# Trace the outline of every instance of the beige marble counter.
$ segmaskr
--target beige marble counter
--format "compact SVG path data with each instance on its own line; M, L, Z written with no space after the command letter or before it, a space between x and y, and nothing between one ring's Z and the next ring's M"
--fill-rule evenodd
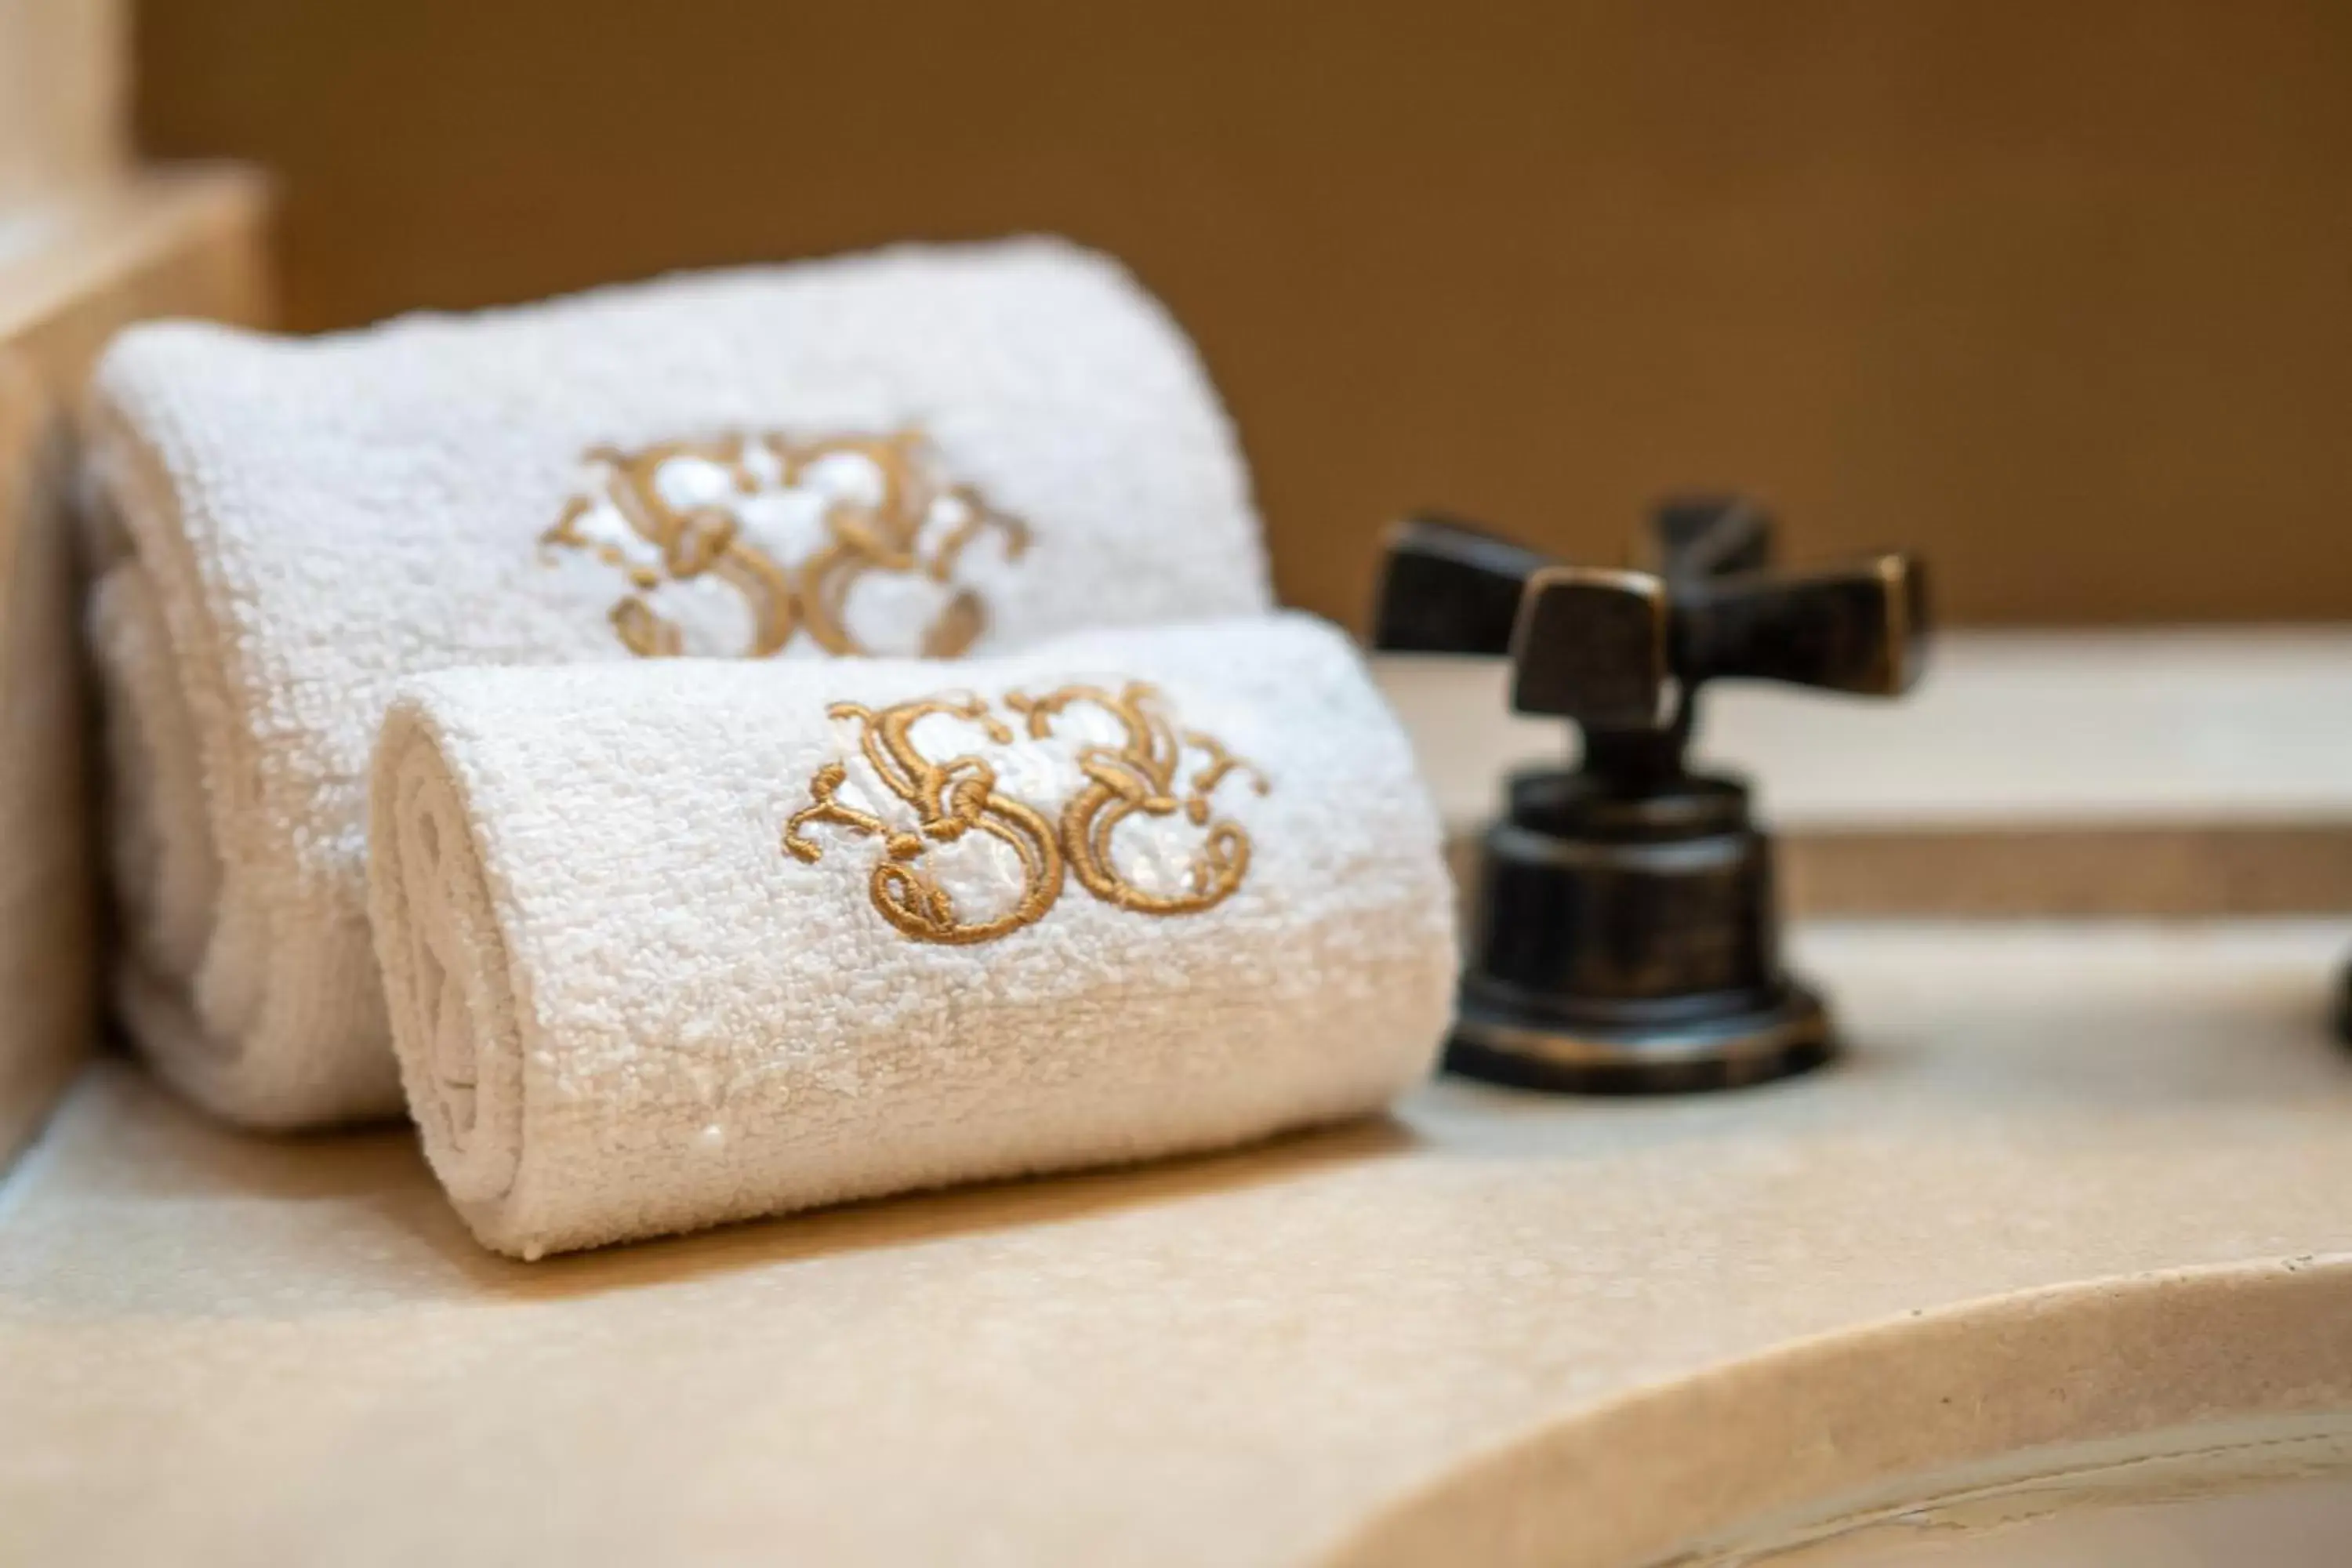
M1135 1563L1518 1562L1632 1568L1755 1515L1990 1455L2209 1421L2352 1407L2352 1059L2324 1035L2321 984L2347 941L2338 921L2230 925L1815 927L1799 943L1853 1026L1856 1053L1831 1073L1736 1095L1645 1103L1553 1100L1445 1081L1418 1093L1395 1118L1221 1159L941 1194L524 1267L485 1255L462 1235L404 1132L270 1142L214 1130L116 1064L93 1069L0 1192L0 1562L142 1563Z

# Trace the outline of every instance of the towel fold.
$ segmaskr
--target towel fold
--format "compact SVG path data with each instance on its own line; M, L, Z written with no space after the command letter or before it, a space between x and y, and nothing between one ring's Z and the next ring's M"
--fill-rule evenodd
M393 704L373 765L370 896L401 1069L432 1166L486 1246L527 1257L925 1186L1213 1148L1376 1109L1427 1071L1450 1010L1455 958L1440 828L1403 736L1344 637L1302 616L1072 636L1024 653L952 664L896 660L458 670L417 679Z
M398 679L431 668L686 655L952 654L1017 647L1076 627L1261 612L1270 601L1244 468L1217 399L1182 334L1114 263L1052 241L1023 241L686 278L470 318L416 318L306 342L179 322L126 331L99 368L92 415L99 577L89 617L105 696L116 880L126 929L113 991L131 1033L165 1075L203 1104L245 1123L287 1128L397 1111L400 1098L363 910L365 760Z

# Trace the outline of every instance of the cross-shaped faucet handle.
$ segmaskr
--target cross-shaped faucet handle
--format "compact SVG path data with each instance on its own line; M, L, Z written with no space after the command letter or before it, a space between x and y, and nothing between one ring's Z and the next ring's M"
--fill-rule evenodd
M1637 780L1678 770L1696 687L1710 679L1761 679L1866 695L1893 696L1908 689L1920 671L1929 619L1923 563L1902 551L1798 574L1772 570L1771 518L1739 499L1669 500L1653 516L1651 570L1602 569L1558 563L1534 551L1464 522L1433 516L1410 519L1392 533L1372 640L1381 650L1508 655L1515 668L1512 705L1520 711L1571 719L1586 730L1589 764Z
M1822 1000L1781 967L1770 838L1752 819L1749 791L1733 775L1693 773L1684 765L1696 689L1710 679L1754 678L1885 697L1908 689L1919 672L1928 618L1922 563L1903 552L1801 574L1773 570L1770 519L1743 500L1709 499L1670 501L1654 515L1647 571L1570 566L1477 528L1437 517L1408 521L1392 534L1372 640L1380 649L1508 656L1514 665L1514 708L1574 721L1584 731L1581 760L1517 771L1507 780L1502 814L1482 839L1468 958L1446 1062L1454 1070L1522 1087L1598 1092L1658 1092L1727 1087L1807 1070L1834 1055L1835 1037Z

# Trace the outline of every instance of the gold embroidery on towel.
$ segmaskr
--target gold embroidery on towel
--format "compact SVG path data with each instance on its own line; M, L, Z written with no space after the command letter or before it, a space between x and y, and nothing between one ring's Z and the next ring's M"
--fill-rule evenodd
M824 823L883 841L883 856L869 877L870 900L889 924L912 940L960 945L994 940L1044 919L1062 892L1066 868L1095 897L1119 909L1152 915L1186 915L1213 908L1241 886L1249 868L1252 841L1238 823L1213 816L1212 795L1230 777L1242 774L1262 796L1270 787L1264 776L1208 733L1178 730L1156 688L1130 680L1115 694L1100 685L1072 685L1035 698L1008 693L1003 705L1025 721L1019 734L974 696L934 697L874 709L854 703L835 704L828 716L858 723L858 754L887 791L914 812L914 827L895 827L877 813L841 799L850 769L841 761L821 764L809 782L810 804L787 819L782 847L794 858L814 865L824 849L805 830ZM940 714L975 725L996 747L1047 740L1071 706L1088 703L1110 716L1121 733L1120 744L1086 744L1076 758L1085 781L1060 807L1058 822L1002 790L995 765L971 752L937 761L922 753L911 731L924 719ZM994 917L965 921L950 892L922 864L929 848L978 831L1012 848L1020 863L1023 888L1011 906ZM1147 818L1177 816L1207 831L1185 868L1181 891L1148 890L1117 867L1114 850L1118 827L1139 814ZM1202 759L1187 779L1179 776L1188 752Z
M1264 777L1204 732L1177 731L1154 687L1129 681L1116 696L1098 687L1073 685L1035 699L1011 694L1005 703L1024 717L1032 738L1050 736L1054 721L1076 702L1090 703L1114 717L1124 733L1121 746L1087 746L1078 758L1088 782L1066 805L1060 818L1060 838L1072 872L1092 895L1122 909L1156 915L1189 914L1213 908L1240 886L1247 871L1252 845L1245 830L1229 819L1211 820L1211 795L1226 777L1238 772L1249 777L1259 795L1269 788ZM1122 823L1138 814L1163 818L1181 812L1187 821L1208 831L1187 870L1188 889L1176 894L1149 891L1120 873L1114 859L1114 836ZM1177 773L1188 745L1207 758L1179 795Z
M739 593L752 621L742 656L773 656L800 634L835 656L871 653L847 624L847 600L857 582L870 574L910 575L950 586L965 550L985 531L999 534L1005 560L1020 560L1031 542L1024 521L992 507L975 487L946 480L922 433L909 428L884 436L844 435L801 440L773 432L673 440L634 450L598 446L585 454L593 481L540 537L541 547L584 552L623 573L629 588L608 613L619 640L638 657L672 657L683 651L682 629L656 608L649 596L665 583L713 577ZM819 462L842 456L863 459L879 484L877 497L835 496L824 505L819 542L795 561L783 561L744 529L741 503L798 489ZM974 588L960 588L922 630L919 650L924 657L950 658L966 652L988 626L986 606ZM664 494L663 466L679 458L709 464L722 475L724 494L681 506ZM592 525L615 514L629 531L626 539Z
M820 766L809 784L812 804L788 819L782 841L785 850L803 863L815 863L823 851L803 831L813 824L828 823L884 840L884 857L873 869L868 887L874 906L895 928L916 941L964 945L992 940L1036 921L1051 908L1064 886L1064 864L1053 826L1034 808L997 791L994 768L977 755L962 754L938 763L923 755L911 736L912 726L928 716L942 714L973 722L1000 745L1013 742L1013 733L976 698L937 698L904 702L877 710L854 703L835 704L828 716L861 723L860 751L889 793L913 809L919 821L913 830L897 829L877 816L840 801L848 769L838 761ZM1024 889L1010 908L993 918L962 921L951 896L920 863L930 845L954 842L971 830L989 835L1013 848L1022 866Z

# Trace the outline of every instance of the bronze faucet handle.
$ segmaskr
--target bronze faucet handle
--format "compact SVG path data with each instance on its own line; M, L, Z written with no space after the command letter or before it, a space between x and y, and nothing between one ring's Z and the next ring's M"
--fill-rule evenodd
M1773 563L1776 523L1771 514L1758 503L1738 496L1680 495L1665 498L1653 510L1649 529L1650 565L1658 574L1678 582L1762 570Z
M1758 571L1677 583L1675 672L1687 682L1723 678L1758 679L1866 696L1893 697L1910 689L1924 668L1930 618L1926 566L1910 552L1889 552L1853 562L1796 574Z
M1676 616L1675 674L1687 683L1725 677L1759 679L1867 695L1896 696L1915 682L1922 667L1928 620L1924 565L1908 552L1891 552L1798 573L1773 572L1775 521L1762 507L1738 497L1685 497L1667 500L1654 514L1651 532L1659 574L1673 584Z
M1530 576L1551 563L1538 552L1470 524L1441 515L1423 513L1393 525L1385 542L1385 564L1374 612L1371 646L1381 651L1505 656L1510 649L1523 591Z
M1521 711L1567 718L1592 730L1664 730L1682 722L1688 692L1711 679L1756 679L1865 695L1895 696L1911 687L1921 671L1929 621L1924 565L1902 551L1798 574L1771 569L1771 519L1748 502L1671 501L1657 513L1652 532L1658 569L1646 572L1552 565L1529 574L1510 648L1516 669L1513 705Z
M1647 572L1550 565L1533 574L1522 597L1511 648L1514 679L1510 706L1519 712L1565 718L1591 730L1654 731L1671 725L1675 688L1675 611L1667 580Z
M1910 688L1921 670L1929 619L1924 564L1910 552L1892 552L1851 563L1791 574L1772 568L1774 521L1762 508L1738 498L1676 498L1661 505L1649 532L1654 571L1570 566L1477 526L1439 515L1413 516L1392 529L1374 621L1372 646L1381 650L1510 657L1515 668L1513 706L1520 711L1569 719L1590 731L1675 732L1687 728L1690 692L1710 679L1758 679L1865 695L1894 696Z

